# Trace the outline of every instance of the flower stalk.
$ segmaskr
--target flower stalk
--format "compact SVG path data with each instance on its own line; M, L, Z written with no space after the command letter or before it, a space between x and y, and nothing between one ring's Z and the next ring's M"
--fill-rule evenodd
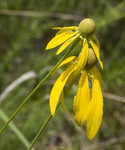
M43 132L47 126L49 122L52 118L52 115L50 114L47 119L46 119L44 123L43 122L39 130L33 140L31 144L28 149L28 150L32 150L32 149L34 145L37 141L40 136Z

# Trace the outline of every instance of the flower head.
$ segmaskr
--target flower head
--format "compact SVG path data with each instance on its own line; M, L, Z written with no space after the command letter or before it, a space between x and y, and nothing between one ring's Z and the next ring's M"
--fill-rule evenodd
M47 45L46 49L48 50L58 46L60 46L56 53L57 55L61 53L63 51L72 43L77 39L79 39L81 43L82 47L79 56L71 56L67 57L64 61L61 62L57 68L58 69L63 66L67 64L66 68L58 78L52 88L50 95L50 110L52 115L54 115L59 101L60 100L65 110L69 113L69 112L66 106L65 106L63 94L64 94L64 89L65 85L70 88L78 78L79 80L78 87L76 95L74 96L73 107L74 114L74 118L77 124L82 127L86 122L87 134L89 139L92 139L96 134L100 126L102 118L103 112L103 99L101 89L101 76L96 64L97 64L97 61L102 69L103 69L103 64L100 58L99 49L100 49L100 45L98 40L94 34L93 34L95 30L95 24L93 20L88 18L80 22L79 26L63 27L56 27L52 29L60 30L57 33Z

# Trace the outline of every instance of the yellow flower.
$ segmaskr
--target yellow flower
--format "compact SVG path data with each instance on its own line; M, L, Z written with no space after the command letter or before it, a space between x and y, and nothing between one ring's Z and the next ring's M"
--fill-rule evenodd
M59 30L55 36L50 40L46 47L46 50L49 50L58 46L60 46L56 53L57 55L64 51L73 41L74 43L74 40L80 38L80 39L83 43L84 39L86 39L88 44L93 48L95 55L96 53L97 60L98 60L101 67L103 70L103 65L101 59L100 61L99 51L100 45L98 40L94 34L93 33L95 30L95 24L93 20L88 18L89 19L83 19L85 20L81 21L78 27L77 26L65 27L55 27L52 29Z
M96 37L93 33L95 30L95 25L93 20L91 19L83 19L85 20L81 21L78 27L74 26L68 27L57 27L53 29L59 30L55 36L48 44L46 48L47 50L58 46L61 45L57 51L57 54L59 54L68 46L72 43L74 42L74 40L79 38L82 44L82 48L80 53L79 56L71 56L66 58L57 68L58 69L63 66L67 64L69 65L66 68L58 78L52 88L50 95L50 110L52 115L54 115L58 104L60 100L66 112L70 114L67 108L64 103L63 93L65 94L64 89L65 85L70 88L76 80L80 77L78 85L78 89L76 95L77 96L74 96L73 108L74 114L74 118L77 124L82 127L86 121L87 134L89 139L92 139L96 134L101 124L103 112L103 99L101 89L101 76L96 65L98 61L99 63L101 68L103 69L103 65L101 60L100 57L99 51L100 45L99 47L99 42Z

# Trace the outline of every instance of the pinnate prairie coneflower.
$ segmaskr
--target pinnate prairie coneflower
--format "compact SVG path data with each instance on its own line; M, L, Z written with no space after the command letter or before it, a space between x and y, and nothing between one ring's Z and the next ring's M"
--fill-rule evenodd
M100 45L98 40L94 34L95 28L95 24L93 20L88 18L80 22L81 23L77 26L65 27L56 27L52 29L59 30L56 34L49 42L46 47L46 51L47 50L60 46L57 51L56 53L57 55L64 51L67 47L78 39L79 39L80 42L82 46L79 56L70 56L65 59L61 62L57 68L58 69L63 66L67 65L65 69L55 82L52 88L50 95L50 107L51 115L54 115L59 102L60 100L65 110L68 111L67 108L64 103L64 98L62 97L66 94L65 93L64 87L71 87L76 80L79 79L79 81L76 95L74 96L73 107L74 114L74 118L77 124L82 127L86 122L87 134L89 139L93 139L93 138L96 134L101 124L103 112L103 98L101 90L101 76L98 68L97 63L98 62L102 70L103 68L103 64L100 58L100 54L99 49L100 49Z

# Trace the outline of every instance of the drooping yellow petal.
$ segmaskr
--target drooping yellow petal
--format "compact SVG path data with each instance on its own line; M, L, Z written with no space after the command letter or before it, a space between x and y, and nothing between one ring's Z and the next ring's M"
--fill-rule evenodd
M96 134L98 131L102 121L103 111L103 98L102 94L101 89L100 74L97 68L95 67L94 66L91 70L91 71L93 74L94 78L92 80L92 96L90 106L90 110L87 120L87 133L88 137L90 140L93 139L93 138Z
M77 69L71 74L71 76L67 81L67 87L66 88L68 92L69 88L70 90L72 86L78 78L78 77L80 74L81 70ZM76 64L74 64L74 68L76 68Z
M73 61L76 57L77 56L69 56L71 57L66 57L68 58L64 59L64 61L63 61L58 65L56 69L53 73L53 74L61 67Z
M77 66L80 70L84 68L87 62L88 56L88 44L86 38L83 43L83 47L81 52L80 55L79 59L78 60Z
M77 27L73 29L68 27L67 29L67 27L63 27L63 30L61 27L56 33L56 35L61 34L63 32L69 31L70 33L70 31L74 32L78 32Z
M70 38L76 34L76 32L69 31L65 31L63 32L59 33L61 34L56 34L49 42L46 47L46 50L48 50L58 46Z
M73 61L76 57L77 56L69 56L71 57L66 57L68 58L64 59L64 61L62 61L62 63L57 67L58 69L66 64L67 64Z
M68 84L69 87L73 85L71 84L73 84L80 73L82 69L84 69L85 66L87 62L88 56L88 44L86 38L83 43L82 41L83 46L82 50L78 59L77 62L74 63L74 70L75 70L72 74L71 76L73 77L70 79L69 78L67 82L69 83Z
M74 111L75 115L74 117L76 121L79 126L83 126L84 123L87 118L89 110L90 98L90 92L88 80L88 76L86 71L83 71L81 75L78 87L77 95L74 98Z
M86 39L83 43L82 41L83 47L81 53L78 59L78 61L77 59L74 63L74 71L71 76L72 77L68 79L67 84L68 85L67 88L68 89L71 87L78 77L81 71L85 66L87 62L88 54L88 45Z
M77 34L71 38L64 43L57 51L56 55L60 54L61 52L65 50L65 48L69 46L75 39L79 37L79 34Z
M94 51L98 61L102 70L103 70L103 64L100 58L100 54L98 45L94 42L91 40L89 41Z
M55 113L56 108L62 92L65 85L68 79L74 70L74 66L72 65L70 65L59 77L56 81L51 91L50 96L50 110L52 115L56 114Z
M78 28L77 26L70 26L68 27L54 27L51 29L58 30L74 30Z

